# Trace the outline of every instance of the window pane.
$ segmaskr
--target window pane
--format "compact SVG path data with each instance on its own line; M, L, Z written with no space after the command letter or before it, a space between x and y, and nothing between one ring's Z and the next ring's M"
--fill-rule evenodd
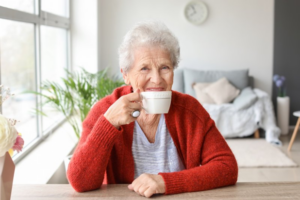
M68 17L68 0L42 0L41 3L41 9L44 11L52 13L58 15L66 17Z
M0 6L1 6L5 7L22 11L30 13L34 13L34 0L0 0Z
M15 119L19 121L16 125L17 130L22 134L25 141L25 146L38 136L37 133L37 121L36 116L33 111L36 106L36 100L35 95L29 94L22 94L23 91L28 90L34 91L36 87L35 82L35 61L34 25L32 24L23 23L0 19L0 53L1 75L2 84L6 87L10 87L11 92L15 94L15 96L8 99L3 105L3 113L6 117Z
M59 82L63 76L65 78L65 70L67 67L67 31L63 29L56 28L44 26L41 26L41 62L42 66L41 68L42 82L47 81L45 80ZM42 117L43 126L43 130L45 130L59 120L62 119L62 115L56 112L48 106L47 107L43 106L42 111L48 115Z

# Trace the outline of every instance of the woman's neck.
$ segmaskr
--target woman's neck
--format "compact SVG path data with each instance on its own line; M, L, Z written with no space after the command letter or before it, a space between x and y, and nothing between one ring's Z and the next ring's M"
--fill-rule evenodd
M156 140L155 139L156 131L158 126L161 115L162 114L146 114L144 110L142 110L141 114L137 120L137 121L139 125L143 131L145 135L151 144L152 143Z

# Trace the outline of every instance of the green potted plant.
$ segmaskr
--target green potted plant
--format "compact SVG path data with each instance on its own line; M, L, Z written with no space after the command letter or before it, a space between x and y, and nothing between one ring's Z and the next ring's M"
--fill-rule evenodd
M107 95L111 94L114 89L124 84L123 80L113 77L108 76L107 69L102 70L96 73L90 73L81 67L79 72L72 72L66 69L66 78L61 78L61 81L57 82L51 81L47 81L43 82L41 88L41 92L30 92L42 97L42 105L46 105L63 114L67 121L72 127L77 138L80 139L80 125L77 120L79 115L81 124L83 122L91 108L96 102ZM71 156L67 156L64 160L66 171L68 166ZM36 112L41 114L47 117L47 114L40 110L36 110Z
M91 73L86 71L85 69L81 68L79 72L72 72L66 69L66 78L61 78L61 82L47 81L43 82L41 88L41 92L32 92L42 97L42 105L47 105L57 111L61 112L72 127L78 139L80 138L80 130L76 116L80 116L80 121L83 122L92 106L99 100L107 95L111 94L114 89L124 84L122 80L115 78L109 77L107 73L107 69L102 70L96 73ZM43 115L48 116L43 111L37 110L37 112Z

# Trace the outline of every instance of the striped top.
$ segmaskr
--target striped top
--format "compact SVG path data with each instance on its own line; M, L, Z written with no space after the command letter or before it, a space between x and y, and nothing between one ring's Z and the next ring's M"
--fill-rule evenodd
M175 145L166 126L164 115L162 114L159 122L155 137L155 143L150 143L136 120L135 123L133 135L133 139L132 150L134 161L134 179L144 173L154 174L158 174L160 172L174 172L183 170L185 168L179 156Z

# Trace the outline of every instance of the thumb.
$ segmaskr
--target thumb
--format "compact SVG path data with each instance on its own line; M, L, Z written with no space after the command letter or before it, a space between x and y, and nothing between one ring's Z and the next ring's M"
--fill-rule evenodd
M129 186L128 184L128 189L131 190L133 190L133 187L131 183Z
M141 94L141 90L139 89L138 89L133 93L138 93L140 98L141 101L143 98Z

